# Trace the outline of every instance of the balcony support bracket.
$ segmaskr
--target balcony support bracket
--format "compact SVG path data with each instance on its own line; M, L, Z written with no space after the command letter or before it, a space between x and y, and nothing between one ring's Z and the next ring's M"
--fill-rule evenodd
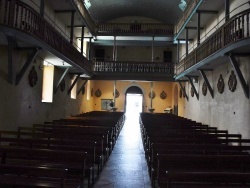
M78 89L77 95L79 95L83 89L86 84L88 80L86 79L79 90Z
M194 85L192 77L193 78L197 78L197 76L192 76L186 75L186 76L188 79L191 85L191 87L192 87L197 98L199 101L199 95Z
M33 48L32 52L30 53L26 61L26 63L25 63L20 71L16 76L16 80L15 84L18 85L20 82L23 76L27 70L32 61L33 61L38 54L39 52L39 48Z
M182 91L184 95L188 102L189 99L187 95L186 91L181 83L181 81L178 81Z
M244 93L247 99L248 98L249 100L249 87L246 82L239 67L237 60L235 58L234 54L229 54L229 56L228 56L231 62L232 66L233 66L237 76L240 81L240 83L243 89Z
M71 91L77 82L78 78L79 80L80 75L81 74L77 75L75 79L70 87L68 91L68 96L71 92Z
M8 82L11 84L13 84L13 79L14 81L13 76L13 53L14 47L16 44L14 37L6 35L6 37L8 41Z
M210 83L209 82L205 73L205 71L212 71L212 69L205 69L207 70L203 69L199 69L199 71L205 82L212 97L213 99L214 97L214 93Z
M66 75L69 70L69 66L68 68L66 68L59 81L58 81L57 85L54 90L54 95L56 93L59 87Z

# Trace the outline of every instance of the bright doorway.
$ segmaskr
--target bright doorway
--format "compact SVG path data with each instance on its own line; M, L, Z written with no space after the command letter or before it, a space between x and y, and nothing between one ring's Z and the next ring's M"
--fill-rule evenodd
M143 95L141 94L135 94L127 93L126 96L126 114L129 115L133 115L141 113L142 111Z

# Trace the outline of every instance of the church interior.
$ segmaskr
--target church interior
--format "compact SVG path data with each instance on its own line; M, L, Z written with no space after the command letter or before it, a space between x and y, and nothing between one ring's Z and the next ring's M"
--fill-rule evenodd
M250 187L250 111L249 93L250 69L250 0L167 0L109 0L105 1L87 0L0 0L0 84L2 88L0 94L0 187L69 187L118 188L123 187L166 188L223 187Z

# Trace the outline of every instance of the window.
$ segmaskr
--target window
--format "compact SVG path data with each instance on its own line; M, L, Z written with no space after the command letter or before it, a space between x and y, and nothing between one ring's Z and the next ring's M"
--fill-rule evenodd
M46 62L44 62L43 69L43 77L42 94L42 102L46 102L51 103L53 102L53 90L54 74L54 66L49 64Z

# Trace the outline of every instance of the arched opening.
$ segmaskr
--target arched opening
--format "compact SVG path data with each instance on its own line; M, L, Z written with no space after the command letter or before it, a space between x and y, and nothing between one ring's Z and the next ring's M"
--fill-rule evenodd
M175 85L174 92L174 114L177 115L178 115L178 87L179 86Z
M125 110L126 114L138 114L143 111L143 93L141 89L138 87L136 86L132 86L128 88L125 93Z

